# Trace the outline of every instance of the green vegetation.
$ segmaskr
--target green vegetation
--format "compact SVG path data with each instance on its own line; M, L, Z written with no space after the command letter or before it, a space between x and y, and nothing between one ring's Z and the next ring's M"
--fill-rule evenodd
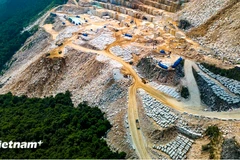
M189 95L189 91L188 88L183 86L181 92L181 97L185 98L186 100L188 98L190 94Z
M50 16L45 20L44 24L51 24L55 23L55 17L56 19L57 15L53 13L50 13Z
M216 126L209 126L206 131L206 135L210 136L211 139L216 140L218 140L216 139L220 136L220 132L218 127Z
M216 126L209 126L206 131L207 132L205 132L208 137L209 135L210 141L210 143L206 145L203 145L202 147L202 151L206 151L210 152L210 157L208 158L213 159L219 159L219 156L221 155L218 154L219 150L219 148L221 148L222 141L222 137L221 132L220 132L218 127Z
M230 69L223 69L219 68L214 65L209 64L205 63L202 63L202 65L210 71L214 73L214 74L218 74L225 77L239 81L240 81L240 68L238 67L237 67Z
M0 10L0 45L0 73L2 74L2 69L7 69L5 65L4 64L12 57L15 52L19 50L26 40L29 37L37 31L36 28L29 32L24 32L22 35L21 32L24 27L28 26L29 23L32 22L38 18L42 15L49 9L57 5L62 4L66 2L66 0L41 0L37 1L31 0L7 0L7 1L2 4L1 3Z
M179 23L178 27L181 29L187 30L188 29L191 27L191 23L190 25L189 21L185 20L180 20Z
M42 140L43 144L36 149L0 149L0 159L27 159L31 158L38 159L58 159L62 158L67 159L93 158L104 159L125 158L126 154L122 152L118 153L112 152L108 147L106 143L102 138L111 127L110 123L104 118L104 114L96 107L92 108L85 103L79 104L77 108L74 108L70 97L70 92L67 91L65 94L58 94L54 97L47 97L43 99L37 98L28 98L25 96L18 97L14 96L10 93L4 95L0 95L0 137L2 142L7 142L11 141L16 142L37 142Z

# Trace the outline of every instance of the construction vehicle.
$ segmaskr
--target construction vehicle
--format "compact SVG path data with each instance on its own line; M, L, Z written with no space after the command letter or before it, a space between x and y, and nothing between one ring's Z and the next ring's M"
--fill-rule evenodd
M132 38L132 35L125 33L124 36Z
M140 120L136 119L136 125L137 129L140 129L140 126L139 121Z

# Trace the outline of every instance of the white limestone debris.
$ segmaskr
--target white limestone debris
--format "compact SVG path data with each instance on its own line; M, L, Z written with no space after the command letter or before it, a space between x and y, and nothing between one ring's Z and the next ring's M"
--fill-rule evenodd
M156 89L170 96L179 100L181 99L180 93L176 91L176 88L169 86L164 85L160 85L155 82L150 82L149 84Z
M123 58L124 61L129 62L132 60L132 52L130 50L122 48L123 47L117 46L113 46L115 47L111 47L110 50L111 52L117 56L118 56L122 58Z
M107 31L103 31L100 35L95 38L91 40L90 40L89 44L95 47L100 50L104 50L108 44L114 43L113 42L117 39L113 37L112 32Z
M140 95L142 99L144 108L146 112L147 116L148 116L154 120L157 124L164 128L166 128L170 126L171 125L173 125L178 118L169 108L163 104L157 101L157 100L153 98L149 95L144 92L145 91L140 90Z
M173 159L186 159L187 157L186 155L189 150L191 147L194 141L180 134L174 139L174 140L170 142L165 145L153 146L153 149L156 149L161 151L167 154Z
M240 82L236 80L231 79L226 77L221 76L217 74L217 75L211 72L202 65L200 64L198 64L199 68L205 73L211 77L215 79L220 82L223 86L227 87L232 93L240 95Z
M240 102L240 97L235 95L230 94L223 88L218 85L212 80L204 75L203 73L199 72L198 75L202 77L209 87L213 90L214 94L215 94L221 99L229 104L236 104Z

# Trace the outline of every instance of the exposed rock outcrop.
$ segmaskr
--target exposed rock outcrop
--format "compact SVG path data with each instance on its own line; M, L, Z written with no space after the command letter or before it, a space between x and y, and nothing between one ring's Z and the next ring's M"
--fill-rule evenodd
M233 108L239 108L239 102L238 104L234 104L230 105L225 101L220 98L215 94L210 86L205 84L208 84L201 76L197 74L195 70L192 71L194 71L194 75L201 95L201 98L202 102L208 106L210 110L215 111L226 111Z
M233 64L240 63L240 44L239 46L240 38L240 18L239 20L240 14L240 0L203 0L201 1L194 1L188 4L188 6L179 13L179 19L183 19L189 21L193 27L187 32L187 36L192 38L198 42L204 47L210 50L204 54L213 56L213 57L218 59L223 60L227 63L231 63Z
M162 83L167 83L172 85L176 85L179 84L180 80L184 75L183 68L181 65L178 65L176 68L176 70L164 70L156 66L156 64L154 63L152 58L142 58L140 62L139 62L137 66L139 71L141 74L142 75L148 79L156 80Z
M232 138L233 139L225 139L223 143L221 157L221 159L239 159L240 155L240 146L236 141L236 140Z

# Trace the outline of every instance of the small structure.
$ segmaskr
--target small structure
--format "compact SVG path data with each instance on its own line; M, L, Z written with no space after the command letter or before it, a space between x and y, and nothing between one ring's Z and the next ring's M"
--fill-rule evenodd
M87 37L89 35L86 33L82 33L83 36Z
M140 127L139 121L140 120L136 119L136 126L139 131Z
M163 50L161 50L160 52L161 54L165 54L167 53Z
M159 62L158 65L162 68L167 70L168 68L169 67Z
M76 25L81 25L82 24L80 18L73 17L69 17L68 20L72 23Z
M132 38L132 35L125 33L124 36Z
M174 68L176 68L181 62L183 60L181 56L179 59L177 59L171 67Z

